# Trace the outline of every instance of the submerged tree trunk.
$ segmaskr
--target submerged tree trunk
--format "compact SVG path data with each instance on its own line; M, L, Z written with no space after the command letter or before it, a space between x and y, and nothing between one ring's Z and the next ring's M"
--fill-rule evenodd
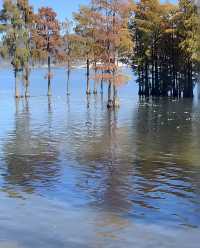
M96 77L97 75L96 62L95 63L95 73L94 86L93 94L95 94L96 96L97 92L97 81Z
M107 106L108 108L112 108L113 106L113 102L111 96L112 92L111 91L112 89L111 88L112 84L110 80L109 82L108 89L108 101Z
M104 74L102 70L102 74L101 85L101 91L100 92L102 96L103 94L103 78Z
M188 61L187 65L187 69L185 71L185 80L184 78L185 82L184 93L184 97L188 97L186 98L191 97L192 99L193 95L193 89L192 74L192 65L191 61Z
M87 79L87 85L86 94L89 95L91 94L90 87L90 70L89 65L90 67L90 62L88 58L87 60L87 73L86 71Z
M48 56L48 90L47 95L50 96L52 95L51 90L51 59L49 54Z
M145 96L148 97L149 97L150 92L149 91L149 80L148 69L148 65L146 61L145 65L145 69L144 67L145 71Z
M71 73L70 69L70 65L68 61L67 75L67 95L70 95L70 71Z
M117 108L118 107L120 106L118 95L117 87L114 85L113 86L113 107Z
M29 82L29 64L27 64L24 69L24 81L25 93L25 97L27 97L25 98L30 97L29 88L30 83Z
M14 70L15 82L15 98L20 98L19 87L19 74L18 76L19 71L16 69Z

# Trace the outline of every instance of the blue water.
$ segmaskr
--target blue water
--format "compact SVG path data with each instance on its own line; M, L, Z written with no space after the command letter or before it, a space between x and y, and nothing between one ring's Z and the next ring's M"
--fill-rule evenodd
M137 86L133 75L128 84L118 89L121 107L116 110L106 110L107 90L104 84L104 95L86 97L85 92L86 81L84 68L73 70L71 76L71 96L66 96L66 74L64 69L54 69L54 77L52 81L52 97L47 98L47 84L45 79L46 69L36 69L32 71L31 76L30 98L15 100L13 96L13 76L12 71L5 69L0 71L0 229L0 247L30 248L39 247L57 248L64 247L149 247L199 247L200 235L200 183L200 107L197 93L194 99L139 99L137 95ZM131 71L125 67L124 73L132 75Z

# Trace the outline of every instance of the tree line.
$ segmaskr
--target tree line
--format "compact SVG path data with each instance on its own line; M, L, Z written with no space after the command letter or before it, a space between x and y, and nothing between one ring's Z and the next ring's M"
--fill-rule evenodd
M139 95L148 97L151 96L162 96L183 97L192 97L195 79L199 71L200 53L200 20L197 7L192 0L179 0L178 4L172 4L168 2L162 3L156 0L140 0L135 7L135 14L130 24L130 28L134 37L135 45L132 62L132 66L136 71L138 76L139 90Z
M100 85L100 91L102 95L106 83L108 94L108 100L107 107L119 107L118 88L128 81L128 77L120 71L119 66L120 61L131 65L138 78L139 90L139 95L146 96L156 96L191 97L193 94L194 78L198 71L199 61L199 17L196 6L189 0L180 0L177 5L168 3L162 4L157 0L141 0L136 3L131 0L91 0L87 6L80 6L79 11L73 14L73 21L67 20L60 22L56 13L51 7L42 7L36 11L30 4L28 0L4 0L0 15L0 27L1 37L0 56L10 61L14 72L16 98L23 97L19 89L19 84L22 77L24 89L23 96L29 97L30 75L32 66L39 64L47 64L48 68L46 76L47 82L47 95L51 97L52 64L58 64L66 67L67 81L67 94L70 95L70 75L73 65L84 62L86 66L87 84L86 94L97 94L98 85ZM91 81L93 81L93 91L91 87Z

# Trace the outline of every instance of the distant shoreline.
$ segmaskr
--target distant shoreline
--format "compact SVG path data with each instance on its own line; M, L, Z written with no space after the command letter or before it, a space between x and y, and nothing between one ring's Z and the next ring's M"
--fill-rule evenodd
M48 67L48 65L46 64L42 65L38 64L40 65L30 65L30 68L33 69L38 69L42 68L43 69L47 69ZM80 64L74 65L70 68L73 70L74 69L86 69L86 62L85 64ZM4 64L2 64L0 68L0 70L4 69L8 69L12 70L13 69L11 65L8 63ZM56 68L66 68L68 67L64 64L52 64L51 67L55 69ZM118 65L120 68L122 67L126 67L129 65L119 62ZM91 67L92 69L92 64Z

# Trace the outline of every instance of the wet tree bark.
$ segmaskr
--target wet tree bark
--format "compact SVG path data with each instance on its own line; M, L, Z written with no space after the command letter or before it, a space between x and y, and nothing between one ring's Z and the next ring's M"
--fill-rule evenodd
M97 79L96 78L97 74L96 63L96 61L94 65L95 69L94 68L95 73L94 86L93 94L96 95L97 93Z
M121 106L120 105L118 97L118 93L117 88L114 84L113 86L113 107L117 108L117 107Z
M26 81L24 83L25 87L25 96L26 98L30 97L29 88L30 84L29 79L29 65L27 62L27 66L26 64L24 71L25 70L24 80Z
M67 75L67 95L70 95L70 71L71 73L70 68L70 62L68 61Z
M86 94L89 95L91 94L90 87L90 61L88 58L86 62L87 64L87 70L86 74L87 78L87 85Z
M48 89L47 96L51 96L52 95L51 90L51 58L49 54L48 56Z
M15 98L19 98L20 97L19 88L19 72L16 68L14 71L15 81Z
M107 106L108 108L112 108L113 106L113 102L111 97L112 91L111 93L112 89L111 88L112 84L110 80L108 87L108 101Z

